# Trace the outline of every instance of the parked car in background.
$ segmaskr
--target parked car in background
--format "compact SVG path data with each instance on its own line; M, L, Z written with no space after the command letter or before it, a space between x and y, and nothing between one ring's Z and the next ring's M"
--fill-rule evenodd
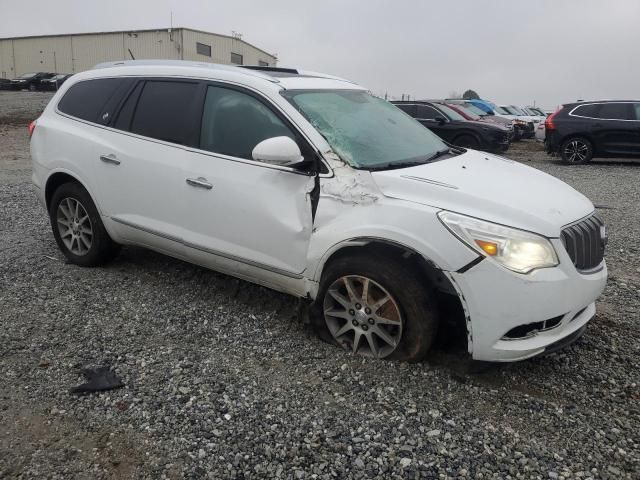
M546 131L545 144L546 151L551 154L559 154L565 163L574 164L583 164L588 162L594 157L640 157L640 100L623 101L600 101L572 103L564 105L558 110L547 118L545 126Z
M535 126L541 121L537 117L533 117L527 114L518 107L514 105L499 105L503 110L515 116L518 121L524 122L524 126L522 134L522 138L532 138L535 133Z
M472 121L468 120L444 103L432 101L394 101L393 103L405 112L410 115L450 144L467 148L492 152L504 152L510 147L510 134L508 129L499 125L478 121Z
M109 63L73 76L53 97L41 116L30 125L33 179L38 200L46 208L56 243L71 264L87 267L99 265L116 256L120 244L138 245L309 300L311 322L325 338L358 355L416 361L427 355L438 329L448 328L438 312L444 296L457 305L473 359L492 361L517 361L563 347L580 337L595 314L595 301L606 285L604 228L589 200L564 182L520 163L472 150L453 148L410 117L357 84L331 76L288 69L254 71L242 67L165 60ZM442 119L447 106L417 103ZM480 124L478 128L496 131L502 127Z
M537 107L532 107L530 106L526 109L531 112L532 112L533 115L537 115L546 118L548 116L543 110Z
M535 133L535 137L536 141L540 142L544 142L545 140L546 133L545 122L540 122L536 128Z
M531 127L527 121L523 119L518 115L510 112L488 100L480 99L470 99L469 102L491 115L507 119L513 122L515 133L514 138L517 140L530 137L531 133L530 134Z
M54 73L46 72L38 72L34 73L26 73L15 78L11 80L12 89L16 90L20 90L27 89L33 91L35 91L39 89L41 81L48 79L54 76Z
M0 78L0 90L10 90L14 88L10 79Z
M53 91L58 90L61 85L70 77L73 75L71 74L56 74L49 79L45 79L40 81L38 89L45 91Z
M488 122L492 124L497 124L508 129L510 141L515 141L515 132L513 122L507 119L493 115L490 115L474 106L463 101L456 103L453 101L447 100L442 102L461 115L467 120L473 121Z

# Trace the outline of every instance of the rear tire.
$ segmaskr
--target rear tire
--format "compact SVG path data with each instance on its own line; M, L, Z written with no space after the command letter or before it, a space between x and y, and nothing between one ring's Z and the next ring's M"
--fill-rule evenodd
M454 139L453 144L460 147L472 149L478 149L480 146L480 142L475 136L468 134L464 134L459 136Z
M50 220L54 237L59 248L71 263L85 267L91 267L101 265L112 259L119 252L119 245L112 240L105 229L96 207L89 194L80 184L73 182L63 184L57 188L52 197L49 208Z
M426 287L426 283L414 270L411 265L384 256L357 254L337 259L325 269L316 300L310 308L311 321L321 337L346 349L365 356L414 362L422 360L429 351L436 336L438 323L438 311L434 294ZM350 289L355 295L350 295Z
M590 162L593 156L593 148L591 142L583 137L573 137L563 141L561 148L561 155L562 159L565 163L574 165L583 164Z

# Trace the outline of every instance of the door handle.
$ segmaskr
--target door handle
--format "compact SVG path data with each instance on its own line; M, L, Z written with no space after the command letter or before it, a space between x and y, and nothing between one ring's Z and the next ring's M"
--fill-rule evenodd
M213 188L212 184L206 181L206 179L202 177L197 177L199 178L187 178L185 182L191 186L202 188L209 190Z
M116 165L120 165L121 162L118 160L114 154L111 154L107 155L102 155L99 157L102 162L109 163Z

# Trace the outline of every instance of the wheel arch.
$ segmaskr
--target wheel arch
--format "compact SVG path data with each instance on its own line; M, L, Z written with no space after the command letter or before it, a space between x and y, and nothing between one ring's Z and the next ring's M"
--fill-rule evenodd
M464 136L468 136L472 137L478 142L479 146L481 146L485 143L482 138L481 135L476 132L472 130L467 130L465 129L458 133L453 137L452 143L455 143L460 138Z
M64 183L73 182L79 184L86 190L99 213L100 213L99 205L87 185L74 174L67 170L56 170L49 175L45 183L45 200L47 211L50 207L50 202L56 189Z
M371 237L359 237L346 240L333 246L323 257L317 267L315 278L319 285L322 280L323 273L331 263L348 255L367 253L374 258L381 255L389 256L402 263L409 268L413 268L418 274L433 290L436 295L441 318L446 322L448 329L442 329L443 333L454 339L464 338L465 344L470 335L470 325L468 321L464 298L450 276L433 261L411 247L393 240ZM469 339L468 348L470 352L471 344Z

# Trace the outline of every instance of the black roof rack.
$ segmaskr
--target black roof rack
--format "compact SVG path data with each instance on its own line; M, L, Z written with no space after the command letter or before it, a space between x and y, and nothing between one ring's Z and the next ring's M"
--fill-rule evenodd
M267 66L245 65L238 66L247 69L268 72L273 72L282 73L295 74L295 75L299 74L298 70L290 68L274 67Z

